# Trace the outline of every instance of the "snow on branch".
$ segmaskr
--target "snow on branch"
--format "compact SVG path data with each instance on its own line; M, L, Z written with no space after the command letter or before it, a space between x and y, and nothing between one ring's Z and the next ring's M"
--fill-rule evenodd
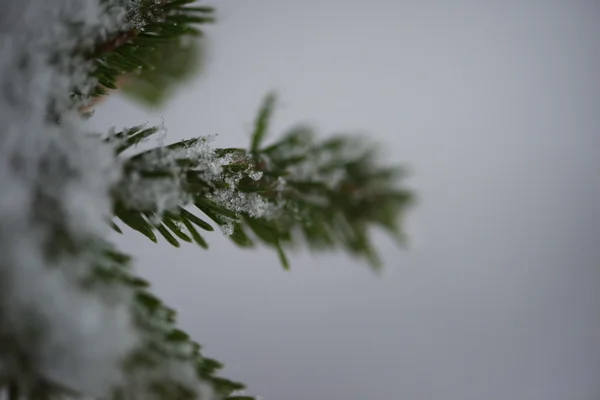
M142 331L134 310L137 305L133 289L118 280L105 283L96 279L99 273L98 265L109 247L104 240L113 208L108 190L120 180L120 171L114 155L114 146L85 134L85 126L77 110L98 84L91 74L93 67L85 57L98 43L108 40L127 26L127 16L135 2L118 0L60 0L26 1L13 0L6 5L12 20L3 22L0 34L0 218L0 378L14 382L26 393L32 394L42 386L64 387L79 393L101 397L109 396L117 386L125 391L136 389L134 398L160 398L147 384L168 370L182 384L206 398L211 398L206 385L199 386L193 363L170 364L154 370L151 376L138 371L123 375L123 365L127 356L147 343L147 332Z
M274 102L274 96L269 95L260 109L250 150L235 148L222 149L209 147L212 138L199 137L135 152L133 147L158 132L154 128L137 127L109 134L108 141L116 141L119 154L126 151L122 158L124 173L120 182L111 190L117 219L156 242L158 231L172 246L179 247L179 241L195 242L205 249L208 245L195 227L208 231L214 230L213 226L187 208L192 205L215 223L237 244L243 247L252 247L256 241L244 231L249 230L258 241L276 249L284 267L288 267L283 248L294 248L303 240L311 250L335 250L341 248L367 261L374 269L381 265L370 239L369 228L379 225L397 238L400 243L406 241L399 221L413 201L412 192L397 185L405 175L404 167L381 167L377 149L355 135L340 135L324 141L317 141L313 129L302 125L293 127L282 138L267 146L262 146ZM118 225L112 227L120 233Z

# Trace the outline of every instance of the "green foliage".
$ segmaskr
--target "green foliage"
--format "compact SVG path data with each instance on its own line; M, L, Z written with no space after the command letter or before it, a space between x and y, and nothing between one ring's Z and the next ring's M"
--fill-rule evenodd
M274 110L276 98L273 93L267 95L259 110L248 150L237 148L215 149L214 153L219 157L234 157L235 162L226 164L222 176L208 181L193 158L180 150L189 149L203 142L202 138L187 139L164 147L155 147L134 154L135 146L159 130L138 126L109 136L106 140L117 140L115 148L118 154L132 154L123 158L124 180L140 179L149 181L163 178L179 179L180 187L189 197L189 202L183 201L174 208L161 211L154 207L143 209L125 205L118 187L113 192L115 216L123 223L156 242L156 231L171 245L179 248L180 242L194 242L206 250L209 246L199 231L211 232L215 229L209 221L219 226L233 224L230 239L239 247L254 247L257 242L276 250L283 268L288 269L290 265L284 249L296 248L303 242L313 251L333 251L341 248L355 256L364 258L374 268L380 267L380 262L370 240L369 228L378 224L401 240L400 218L413 201L412 193L397 186L406 173L402 167L382 167L377 164L378 151L352 135L340 135L320 142L311 128L301 125L292 128L278 140L265 146L270 118ZM208 198L213 192L232 187L227 178L242 174L234 188L241 193L255 193L274 206L282 207L282 212L275 217L254 217L245 212L238 212ZM199 378L210 381L216 390L225 395L241 389L244 385L211 375L223 366L217 361L200 357L198 363ZM143 291L140 299L149 311L156 312L162 307L161 301ZM169 341L188 341L190 336L179 330L174 330L163 339ZM247 396L232 396L230 400L253 399ZM250 176L257 172L261 173L260 179ZM117 231L122 231L113 223Z
M208 6L198 7L188 6L196 0L142 0L137 6L131 8L129 19L132 24L108 40L99 43L88 56L94 63L93 75L97 78L99 85L91 94L95 96L107 95L107 89L116 89L121 85L126 94L150 106L157 106L162 104L178 83L187 78L199 67L203 52L199 38L203 34L201 26L214 22L214 9Z
M142 209L124 206L119 191L115 190L115 214L124 223L155 241L154 231L158 231L171 245L178 247L180 241L195 242L206 249L206 241L198 233L194 225L210 232L214 228L199 215L183 208L192 204L210 220L219 225L233 224L232 241L242 247L251 247L257 242L275 249L284 267L290 268L284 249L295 248L304 241L312 251L329 251L343 249L355 256L363 258L375 269L381 265L370 240L369 229L373 226L381 226L401 241L400 218L414 198L408 190L398 187L399 179L405 175L402 167L381 167L377 165L378 152L354 136L342 135L323 141L316 140L314 132L305 126L293 127L279 140L266 147L262 146L276 97L269 93L260 108L249 150L236 148L218 149L214 152L222 157L234 154L236 162L225 165L223 176L208 181L192 157L178 151L201 142L200 138L178 142L161 149L153 148L124 159L125 181L133 179L154 180L176 175L180 180L180 187L192 200L162 214L156 209ZM230 188L227 177L241 176L234 190L243 193L256 193L266 202L283 210L275 216L258 217L229 208L210 199L210 195L224 188ZM136 139L150 130L137 127L125 133L124 145L117 149L137 143ZM147 155L154 155L157 159L174 160L178 170L165 168L163 162L156 163L158 167L145 161ZM250 176L258 171L261 175L260 180Z
M174 92L178 85L194 75L202 66L205 50L202 40L198 40L187 43L183 40L179 40L157 43L155 51L149 56L148 61L155 67L151 69L143 69L138 73L127 76L121 85L121 92L129 97L150 107L161 107Z
M304 246L314 252L342 250L367 262L375 269L381 266L369 234L372 227L380 226L402 241L401 218L413 201L413 193L399 185L406 171L400 167L383 167L378 164L379 152L358 137L343 135L320 141L312 128L301 125L293 127L271 143L267 143L270 123L277 97L272 93L266 96L259 110L248 148L222 148L207 152L205 138L195 138L139 151L137 146L159 132L157 127L137 126L107 135L105 140L113 144L115 156L122 164L122 179L111 190L113 218L108 223L119 234L122 223L157 243L159 236L172 246L179 247L181 242L194 243L204 249L209 248L205 236L220 226L234 244L243 248L252 248L259 244L274 249L284 269L290 268L286 252ZM127 26L97 44L83 55L93 66L91 74L99 84L91 93L72 93L81 96L102 96L110 89L122 89L125 94L147 106L160 106L178 83L187 78L200 66L203 56L201 27L214 21L213 7L191 5L195 0L121 0L130 5ZM126 376L136 376L141 371L157 371L165 364L178 363L193 365L197 380L210 384L221 399L248 400L253 398L234 394L245 386L217 375L223 366L220 362L202 355L200 345L176 325L176 313L151 292L149 283L132 272L130 258L106 243L90 243L69 234L57 207L38 207L41 215L36 215L52 233L48 249L48 258L57 252L74 252L77 247L97 246L100 250L91 275L82 278L81 286L89 289L118 284L131 290L134 298L132 313L143 339L136 351L126 357L123 367ZM197 393L168 374L157 374L147 389L163 399L194 399ZM178 197L175 202L133 201L130 186L153 189L166 183ZM59 384L37 377L40 382L41 398L73 392ZM252 202L268 205L270 212L263 214L253 212ZM112 399L125 399L124 388L115 388ZM223 193L249 203L241 205L230 199L219 197ZM219 173L208 173L214 162L222 168ZM60 116L52 117L60 124Z
M95 270L96 276L89 280L89 284L124 284L134 291L136 304L134 311L137 324L141 331L145 333L145 339L138 349L125 360L125 370L127 374L136 374L141 370L147 373L155 368L160 368L166 361L177 361L194 365L198 379L210 384L221 397L225 398L234 392L246 388L243 384L218 376L218 371L223 368L223 364L211 358L204 357L201 353L201 346L196 342L192 340L189 334L176 327L176 311L168 307L157 297L149 291L149 283L134 275L130 267L131 258L115 249L109 248L104 252L104 256ZM194 398L192 394L177 382L166 379L152 382L153 390L157 391L167 398L171 395L175 395L177 399ZM121 389L117 388L115 392L115 399Z

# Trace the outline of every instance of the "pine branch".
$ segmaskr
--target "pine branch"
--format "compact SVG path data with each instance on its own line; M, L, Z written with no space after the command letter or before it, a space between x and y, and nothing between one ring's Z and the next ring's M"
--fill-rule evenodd
M125 382L107 398L122 400L120 393L129 392L127 398L165 398L199 398L204 385L214 386L220 399L243 385L216 376L218 363L202 358L197 345L175 326L174 314L149 292L146 283L127 270L128 258L114 250L104 241L102 219L108 212L108 188L116 170L106 166L113 160L106 147L82 135L83 128L72 111L79 104L70 91L80 92L91 84L86 63L81 57L104 33L113 38L120 34L112 29L122 21L114 15L104 14L92 19L84 12L102 5L122 5L126 1L114 0L85 1L81 8L76 0L55 0L37 3L25 11L40 24L23 24L2 32L3 61L0 65L1 96L0 179L3 188L0 212L0 363L0 373L11 382L12 395L39 399L75 397L76 392L108 393L115 382ZM131 42L117 45L115 41L109 56L120 53ZM120 358L126 358L125 375L118 374ZM153 365L137 363L136 354L147 357ZM176 11L185 2L173 1L167 5ZM180 14L169 11L168 17L182 18ZM154 314L147 308L154 303Z
M210 386L215 399L248 400L247 396L234 395L244 385L218 376L220 362L202 356L201 347L176 325L175 313L150 291L148 283L131 272L130 259L105 241L103 219L115 215L108 223L119 232L116 218L156 242L158 233L175 247L182 241L208 248L204 235L219 226L238 246L251 247L258 243L274 248L285 268L289 265L285 251L305 243L313 250L343 249L378 266L378 260L370 240L369 229L377 224L400 236L399 218L411 202L412 194L398 185L404 170L377 166L377 153L348 135L318 142L312 130L299 126L265 148L269 121L276 99L270 94L261 107L249 148L211 149L206 138L191 139L138 152L136 146L160 130L141 126L108 135L103 145L81 135L83 129L73 111L91 97L116 88L125 75L138 85L155 85L143 94L155 101L176 81L187 74L192 54L183 39L203 34L199 27L214 20L212 7L189 6L193 0L86 0L82 7L77 0L51 0L37 4L33 14L42 27L28 25L9 32L6 60L0 66L0 80L3 86L0 145L0 178L6 197L2 198L0 233L0 349L2 382L10 382L12 397L27 395L32 398L78 397L80 392L108 393L105 399L121 400L131 398L204 399L203 390ZM101 319L101 327L81 322L90 314ZM122 166L122 178L114 181L117 170L106 165ZM177 58L185 68L172 68L167 64ZM97 20L85 12L100 9ZM104 356L97 360L98 344Z
M156 147L127 157L123 160L124 178L113 191L115 215L124 223L156 242L156 231L176 248L180 241L195 242L206 249L206 241L195 228L213 230L205 217L224 230L238 246L253 247L257 241L276 250L285 268L288 264L284 249L295 248L303 241L314 251L344 249L352 255L366 259L373 267L379 267L379 260L371 242L369 229L378 224L402 241L399 219L413 202L413 195L407 190L397 186L404 174L403 168L379 167L376 162L378 153L355 137L343 135L319 143L312 130L301 126L291 129L283 138L267 147L262 147L274 103L274 97L271 93L266 98L260 110L249 150L234 148L210 150L203 138L186 140L163 147ZM112 136L119 138L118 152L128 150L154 132L137 127ZM185 208L191 205L203 214L196 214ZM153 188L142 194L134 188Z
M185 332L176 326L176 312L167 306L157 297L149 291L149 283L133 274L130 268L130 257L114 249L106 252L105 262L97 267L93 284L113 284L117 282L128 285L135 293L136 305L134 311L136 323L144 338L138 349L125 360L124 366L125 374L135 382L135 376L148 375L147 388L132 388L137 391L132 396L139 395L140 389L167 399L196 399L198 395L194 389L198 384L208 384L219 398L225 398L235 391L244 389L244 385L218 376L218 372L224 365L213 359L204 357L201 353L201 346ZM126 387L115 388L114 395L116 399L123 395L128 398L127 393L133 389Z
M123 31L117 33L107 40L97 43L87 57L94 62L95 69L92 75L97 78L99 85L91 94L95 96L104 96L111 90L117 89L119 82L123 82L122 75L129 75L134 82L129 84L129 93L137 93L142 80L146 87L156 85L157 80L168 78L168 82L158 87L158 94L153 94L153 104L157 103L163 93L175 82L183 79L196 69L198 56L194 45L183 41L186 37L198 37L202 35L200 26L214 22L214 9L210 7L189 7L195 0L143 0L136 6L131 8L128 16L129 26ZM173 58L180 58L174 70ZM143 99L146 97L136 96Z
M107 245L106 249L93 268L93 273L80 282L88 290L96 290L103 287L127 286L134 294L135 303L132 310L138 330L142 335L142 340L134 352L127 356L122 367L127 380L123 386L113 388L111 399L136 398L145 393L151 393L165 399L197 399L199 385L209 385L219 399L228 399L230 394L245 388L243 384L220 377L217 372L224 366L214 359L204 357L201 353L201 346L190 338L188 334L176 326L176 312L167 306L157 297L149 291L149 282L134 275L130 267L131 258ZM21 387L16 380L9 379L7 385L10 399L18 399L24 396L34 399L47 399L67 395L74 398L81 398L83 394L52 381L32 370L29 379L31 383ZM146 386L141 387L135 383L141 375L147 377L141 381Z

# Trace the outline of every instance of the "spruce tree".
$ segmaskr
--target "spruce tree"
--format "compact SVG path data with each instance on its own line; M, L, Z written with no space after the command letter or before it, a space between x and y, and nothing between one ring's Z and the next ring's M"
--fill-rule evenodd
M242 249L263 245L273 249L284 269L291 268L286 253L303 246L312 251L345 251L378 270L381 266L369 234L371 227L380 226L402 241L401 217L412 201L412 193L400 185L404 169L379 165L377 148L360 137L342 134L319 141L311 128L299 124L278 136L268 137L269 120L276 106L276 95L268 94L260 105L249 144L236 148L214 148L211 137L197 137L169 144L153 141L163 128L132 123L131 128L103 133L90 132L85 120L92 118L94 105L117 89L144 105L162 104L181 81L194 71L202 51L201 33L215 21L215 9L193 0L10 0L3 2L0 23L0 384L10 399L252 399L239 393L245 385L220 376L221 363L203 354L199 344L177 326L176 312L152 293L149 282L134 274L127 251L110 242L110 228L120 233L131 228L154 242L163 241L177 248L186 242L199 246L198 253L208 248L206 237L220 230Z

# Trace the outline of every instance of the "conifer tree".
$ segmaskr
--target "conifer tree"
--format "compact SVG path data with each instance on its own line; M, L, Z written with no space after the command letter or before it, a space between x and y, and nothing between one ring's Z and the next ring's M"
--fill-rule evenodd
M93 106L116 89L145 105L159 105L198 65L202 32L216 20L213 7L190 0L6 0L0 18L0 385L10 399L224 399L235 400L252 399L240 394L244 384L220 376L221 363L204 355L197 341L177 327L176 312L152 293L148 282L133 272L127 250L109 241L110 228L118 232L131 229L155 242L162 240L176 248L186 242L199 246L198 253L209 247L206 238L218 229L240 248L271 247L285 270L290 267L286 252L304 247L312 251L346 251L376 269L381 266L368 232L374 226L382 227L402 241L399 221L413 197L400 183L404 169L379 165L377 149L360 137L343 134L320 141L309 127L298 125L279 136L268 136L269 119L276 106L275 94L268 94L259 107L250 143L236 148L214 148L211 137L197 137L170 144L151 144L161 127L132 124L131 128L103 133L90 132L85 120L93 117Z

